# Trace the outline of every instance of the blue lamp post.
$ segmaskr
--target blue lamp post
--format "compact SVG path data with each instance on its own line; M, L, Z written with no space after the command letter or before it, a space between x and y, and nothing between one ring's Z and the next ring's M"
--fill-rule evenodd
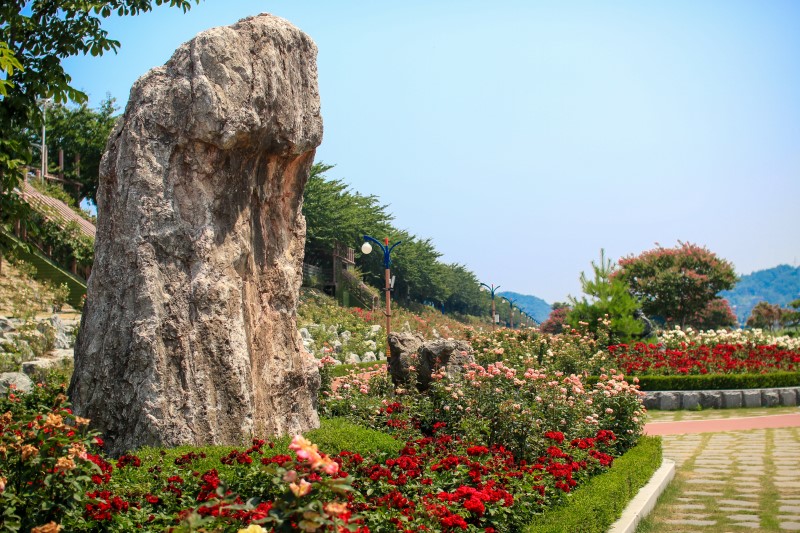
M514 328L513 315L514 305L516 302L516 300L510 299L506 297L502 297L505 301L509 303L510 307L510 326L512 330Z
M494 332L495 324L495 319L496 315L495 308L495 294L496 290L500 287L499 285L495 287L493 284L490 286L484 283L480 283L480 286L484 287L490 291L491 296L492 314L491 319L492 325L492 329Z
M386 316L387 352L387 364L390 357L388 345L388 336L391 330L391 306L390 293L393 287L393 283L390 277L391 253L394 248L402 242L399 241L390 246L388 237L384 239L384 243L379 242L378 240L368 235L363 235L364 241L361 250L364 254L369 254L372 250L371 242L378 246L383 252L383 260L385 271L385 282L386 304L385 316Z

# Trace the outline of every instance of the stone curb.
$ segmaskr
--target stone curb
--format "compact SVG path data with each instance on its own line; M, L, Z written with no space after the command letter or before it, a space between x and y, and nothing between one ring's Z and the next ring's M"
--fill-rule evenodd
M643 403L647 409L667 410L696 409L700 407L704 409L715 408L713 409L728 408L788 406L800 405L800 387L786 387L780 388L733 390L668 391L646 391Z
M662 465L655 472L648 483L639 490L623 511L622 516L609 528L608 533L634 533L640 521L651 512L661 494L675 476L676 468L675 461L668 459L663 459Z

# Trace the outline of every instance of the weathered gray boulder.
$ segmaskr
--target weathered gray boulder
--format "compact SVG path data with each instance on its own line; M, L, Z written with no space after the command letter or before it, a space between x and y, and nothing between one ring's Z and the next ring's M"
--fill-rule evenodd
M766 389L762 391L762 406L767 407L773 407L779 405L780 401L780 397L778 391L774 389Z
M427 390L433 373L440 370L444 371L449 377L454 378L462 372L464 366L475 361L471 346L465 341L439 339L429 342L425 342L421 334L408 332L392 332L389 336L390 359L389 364L389 369L394 385L408 384L410 380L410 365L415 368L417 379L416 385L419 390Z
M693 409L697 409L700 405L700 392L683 392L681 395L681 408L688 410Z
M422 390L426 390L429 386L432 374L442 369L452 380L464 372L464 366L475 362L472 348L467 341L448 339L438 339L433 341L424 343L419 352L420 362L420 368L418 374L418 387Z
M5 373L0 373L0 395L4 395L12 385L18 390L24 392L30 392L34 385L33 381L25 374L20 372L9 372Z
M319 425L315 402L320 380L316 361L303 350L295 322L306 228L301 208L304 187L322 132L317 82L316 47L312 40L286 21L269 15L260 15L202 33L178 49L166 65L152 70L134 83L125 113L114 128L101 164L95 258L76 348L75 371L69 391L76 413L92 419L92 425L103 432L112 455L144 445L239 444L250 436L301 432Z
M778 391L780 401L780 405L785 406L793 406L798 405L797 396L797 391L792 388L785 388Z
M721 392L722 400L722 407L727 409L728 408L738 408L742 407L743 400L742 395L742 391L736 390L726 390Z
M362 362L361 358L356 354L354 353L350 353L346 356L345 360L345 364L358 364Z
M67 327L58 315L52 315L50 318L43 322L41 322L37 325L37 329L45 335L49 329L54 336L53 349L65 349L72 348L73 344Z
M643 404L646 409L651 410L658 409L660 392L653 392L651 391L646 393L643 399Z
M722 393L719 391L700 391L700 405L705 409L718 409L722 408Z
M9 332L7 331L12 331L16 328L15 327L11 320L5 317L0 316L0 333Z
M44 378L49 370L66 369L73 360L73 349L69 348L66 349L56 349L49 352L42 357L22 363L22 371L26 374L34 378Z
M365 352L365 353L361 359L361 362L376 362L377 360L375 353L371 351L370 351Z
M743 396L743 407L761 407L761 390L742 390Z
M388 334L389 356L389 370L392 380L395 385L406 384L409 380L409 366L418 366L418 353L424 341L424 337L420 333L404 332L395 332Z
M663 410L676 410L680 408L681 398L679 393L671 392L662 392L659 396L659 400L658 409Z

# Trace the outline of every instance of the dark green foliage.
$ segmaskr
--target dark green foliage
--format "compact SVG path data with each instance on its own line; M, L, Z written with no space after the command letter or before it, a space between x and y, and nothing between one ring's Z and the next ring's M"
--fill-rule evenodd
M441 263L441 256L430 239L423 239L391 225L392 217L375 196L365 196L353 191L341 180L329 179L324 174L334 166L316 162L312 167L304 194L303 213L306 217L307 233L304 261L326 268L330 263L335 242L356 249L355 258L364 280L374 287L383 288L385 284L383 254L376 246L368 256L359 252L365 234L382 241L388 236L391 245L400 240L400 244L391 254L391 273L396 279L392 298L407 302L433 302L438 309L444 304L446 311L469 315L488 315L488 297L480 291L477 277L463 265Z
M575 490L565 504L537 517L524 531L530 533L601 533L607 531L612 523L619 518L628 503L649 480L662 463L662 450L660 437L640 437L637 445L615 460L609 471L592 478Z
M0 3L0 64L6 74L0 90L4 95L0 103L0 169L0 197L7 198L6 193L14 188L22 175L22 166L31 161L31 149L27 129L40 129L42 116L38 100L51 97L56 104L63 104L70 100L79 104L86 103L87 96L70 85L71 77L65 71L61 63L64 58L89 54L96 56L119 49L120 43L110 38L107 32L101 28L101 20L114 14L122 16L151 11L153 5L167 5L180 8L185 12L190 9L193 0L107 0L103 1L69 0L42 0L34 2L27 0L8 0Z
M596 333L599 325L598 321L603 319L607 316L610 321L610 337L609 342L613 344L629 341L643 331L643 324L635 318L634 314L639 308L639 303L629 292L627 284L617 277L613 276L615 269L611 261L606 259L601 249L600 264L592 263L595 278L590 280L583 272L580 279L583 291L589 298L584 297L580 300L571 297L572 310L567 314L567 322L574 328L579 329L579 322L585 322L589 330Z
M773 372L766 374L712 374L698 375L664 376L649 375L639 377L639 386L642 391L673 391L723 390L728 389L732 390L789 387L800 386L800 372Z
M738 283L732 289L721 292L720 296L728 300L735 310L739 323L744 324L757 303L763 301L775 305L786 306L800 294L800 267L794 267L787 265L780 265L773 268L757 271L747 275L743 275Z
M532 295L525 295L509 291L505 291L497 294L514 300L519 308L535 319L540 324L547 320L552 310L551 306L542 299Z
M108 96L96 110L90 109L85 103L72 108L62 105L55 105L47 109L47 133L48 159L51 173L55 173L55 164L58 160L58 150L63 149L65 156L65 178L79 185L68 185L66 189L77 205L84 197L96 204L96 195L99 178L99 165L109 135L116 121L114 99ZM80 155L80 166L75 165L75 155ZM34 142L39 140L37 136Z
M363 234L381 236L389 231L391 216L386 211L386 206L380 205L376 196L363 196L356 192L350 191L348 186L340 180L326 178L325 172L334 167L320 162L313 165L304 191L304 201L302 211L306 219L307 228L305 253L306 262L328 266L335 242L357 249L363 241Z

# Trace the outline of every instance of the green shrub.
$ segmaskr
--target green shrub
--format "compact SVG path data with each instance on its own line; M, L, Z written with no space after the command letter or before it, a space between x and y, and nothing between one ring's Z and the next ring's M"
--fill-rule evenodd
M671 376L645 376L639 377L639 385L641 390L648 391L665 391L670 390L683 391L706 390L743 389L753 389L800 386L800 372L775 372L766 374L718 374Z
M352 423L342 418L323 419L320 428L307 433L306 437L332 456L346 450L364 455L378 453L397 454L403 448L404 443L383 432L372 430Z
M607 531L611 524L621 516L622 511L642 486L646 484L662 463L661 441L659 437L642 437L636 445L621 457L615 460L610 470L592 478L572 493L566 503L539 516L525 529L529 533L571 533L579 531L583 533L601 533Z

